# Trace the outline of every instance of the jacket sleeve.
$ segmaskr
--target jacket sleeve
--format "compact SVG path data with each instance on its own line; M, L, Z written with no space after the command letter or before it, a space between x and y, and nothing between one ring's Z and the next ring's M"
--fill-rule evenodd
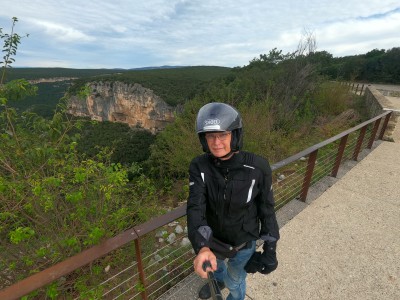
M187 204L187 213L188 235L190 241L195 252L198 253L202 247L209 247L209 240L212 233L211 228L208 226L206 218L206 207L207 203L205 181L206 179L204 173L200 172L198 158L192 161L189 168L189 198Z
M261 192L258 198L257 208L258 210L258 216L260 220L261 225L260 234L260 238L265 241L269 241L273 242L279 240L279 229L276 218L275 210L274 208L275 204L272 185L272 171L269 164L267 160L261 159L259 164L257 164L261 167L262 173L261 188Z

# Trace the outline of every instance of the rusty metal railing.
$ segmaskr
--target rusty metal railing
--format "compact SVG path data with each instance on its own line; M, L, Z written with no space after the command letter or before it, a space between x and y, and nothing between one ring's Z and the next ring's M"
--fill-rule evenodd
M127 251L135 253L131 258L133 262L122 271L114 272L113 276L87 291L92 299L100 298L111 299L155 299L164 293L171 287L193 271L191 262L194 256L190 246L187 242L183 244L184 236L161 247L155 245L154 236L149 234L179 219L185 225L186 205L182 205L168 213L139 225L82 252L38 273L0 290L0 299L5 300L17 299L43 288L47 285L66 278L81 268L91 268L106 256L111 254L120 255L114 251L120 251L134 242L134 251L128 247ZM370 149L376 139L382 139L392 112L388 111L367 121L272 165L276 206L277 210L293 199L305 201L311 185L326 175L336 177L341 163L347 159L357 160L360 152L366 148ZM62 290L69 295L65 298L80 299L89 298L88 294L81 294L72 288L66 288ZM129 276L124 278L121 283L113 283L114 277L124 272L128 272ZM158 243L164 243L164 239L160 235ZM166 235L169 231L162 231Z

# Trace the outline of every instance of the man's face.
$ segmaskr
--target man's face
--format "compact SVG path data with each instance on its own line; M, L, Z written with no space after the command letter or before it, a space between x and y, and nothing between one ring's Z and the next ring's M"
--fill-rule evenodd
M220 158L224 156L230 152L231 150L230 143L231 145L231 132L227 131L223 132L209 132L205 134L205 137L210 151L215 157ZM224 158L227 159L229 158Z

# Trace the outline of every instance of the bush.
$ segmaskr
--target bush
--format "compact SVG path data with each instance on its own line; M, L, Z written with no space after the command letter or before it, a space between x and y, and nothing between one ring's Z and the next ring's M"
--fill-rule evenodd
M213 81L206 90L196 95L192 100L185 103L183 113L177 116L176 121L168 126L164 131L157 135L155 143L151 147L151 154L145 165L151 175L160 178L175 178L182 179L187 178L188 167L193 157L202 153L201 147L195 132L195 121L198 110L205 104L211 102L222 102L232 105L238 109L242 115L244 126L244 150L250 151L266 157L273 163L292 155L322 138L319 131L314 130L315 121L321 122L325 117L327 121L346 110L353 107L356 97L348 94L344 87L338 84L329 82L317 75L317 70L306 56L282 55L280 51L272 50L269 55L261 55L259 59L252 60L248 66L234 69L234 76ZM333 127L328 133L336 131Z
M16 110L7 106L7 100L4 96L11 97L16 94L20 98L23 93L12 93L18 85L26 92L30 93L35 88L23 81L12 82L2 85L0 92L2 103L0 115L0 243L2 276L6 276L8 282L12 283L83 250L105 239L146 220L150 216L164 212L159 208L155 209L158 197L153 181L138 172L132 181L128 183L128 169L122 165L111 161L111 151L99 150L94 157L88 158L80 154L77 150L79 139L78 129L82 127L82 123L71 121L63 111L56 112L50 121L31 113L18 114Z
M120 163L126 166L130 166L133 163L139 163L144 161L148 158L150 153L149 149L150 145L154 142L155 136L148 131L141 129L131 129L126 123L117 123L105 121L101 122L95 121L82 120L83 124L80 133L81 137L78 142L77 148L78 152L84 154L88 157L94 157L102 148L108 148L112 152L111 157L111 162Z

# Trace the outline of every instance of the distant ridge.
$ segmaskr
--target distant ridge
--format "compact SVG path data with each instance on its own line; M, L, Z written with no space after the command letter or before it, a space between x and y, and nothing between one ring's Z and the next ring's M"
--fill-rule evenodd
M162 66L149 66L145 67L129 68L91 68L87 69L83 68L78 68L58 67L35 67L17 66L13 67L13 69L63 69L82 70L139 70L158 69L164 69L177 68L192 67L190 66L173 66L166 65Z
M189 66L173 66L166 65L162 66L151 66L147 67L131 68L127 70L143 70L160 69L167 69L178 68L191 67Z
M59 78L64 77L73 78L78 78L109 75L123 73L132 73L139 72L139 76L143 72L157 72L157 69L164 73L167 72L176 72L173 70L180 70L184 73L186 69L191 73L190 69L214 69L213 73L217 69L224 69L228 70L231 69L227 67L209 66L180 66L164 65L162 66L152 66L133 68L125 69L121 68L103 69L84 69L62 68L32 68L34 67L26 68L18 67L9 69L7 76L7 81L23 78L27 80L33 80L47 78ZM201 73L206 73L210 71L198 71Z

